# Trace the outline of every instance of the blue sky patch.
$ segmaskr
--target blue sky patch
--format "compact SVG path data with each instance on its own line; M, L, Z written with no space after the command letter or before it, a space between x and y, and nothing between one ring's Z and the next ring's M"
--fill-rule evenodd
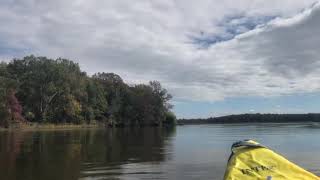
M221 42L230 40L234 38L236 36L254 29L258 26L264 25L265 24L276 18L278 16L257 16L253 17L242 15L236 15L232 16L228 16L223 19L217 26L223 29L223 33L221 34L214 34L206 33L205 31L201 31L196 35L192 37L191 38L193 44L195 44L201 48L207 48L214 44Z

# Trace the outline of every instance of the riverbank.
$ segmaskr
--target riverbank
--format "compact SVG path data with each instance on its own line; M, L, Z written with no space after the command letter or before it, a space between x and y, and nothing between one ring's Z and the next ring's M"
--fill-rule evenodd
M57 124L50 123L20 122L14 122L16 123L12 123L7 127L0 127L0 131L28 131L49 130L64 130L85 129L91 129L96 128L94 129L105 128L133 128L138 127L136 128L151 127L172 127L176 125L177 124L172 124L164 123L161 125L157 124L139 125L123 125L125 124L112 125L104 123L94 122L96 123L84 124L61 123Z
M62 124L55 124L47 123L43 124L39 123L15 123L6 128L0 127L0 131L27 131L50 130L64 130L83 129L99 128L103 128L106 127L102 124L97 124L99 123L93 124L70 124L66 123Z

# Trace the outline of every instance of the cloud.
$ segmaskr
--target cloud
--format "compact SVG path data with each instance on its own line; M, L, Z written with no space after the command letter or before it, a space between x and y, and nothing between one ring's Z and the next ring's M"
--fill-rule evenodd
M111 71L119 74L130 83L138 83L156 79L160 81L174 96L177 101L182 100L215 101L230 97L253 96L274 96L293 93L308 92L318 92L320 87L319 56L319 50L320 38L316 35L320 25L318 21L320 14L319 5L312 0L299 1L285 0L254 1L250 0L233 1L229 0L221 2L205 0L197 1L173 0L153 1L142 0L134 3L128 0L90 1L81 0L69 1L58 0L54 1L26 0L2 0L0 6L0 58L7 59L15 57L20 57L30 54L70 58L78 62L82 68L91 74L99 71Z
M232 15L234 16L222 18L221 22L218 27L224 29L223 33L218 34L205 34L202 30L198 35L194 36L191 36L192 42L194 44L199 45L199 48L207 48L212 45L225 41L231 40L237 36L238 35L245 33L265 24L270 21L277 17L275 16L256 16L236 15Z

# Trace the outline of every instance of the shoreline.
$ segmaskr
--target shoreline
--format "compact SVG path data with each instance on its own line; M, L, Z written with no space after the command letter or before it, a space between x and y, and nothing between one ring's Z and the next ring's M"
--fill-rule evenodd
M31 123L25 124L19 123L21 124L14 124L7 128L0 127L0 132L7 131L48 131L67 130L86 129L101 129L105 127L104 125L100 124L47 124Z
M205 118L187 119L179 119L177 122L178 125L200 124L226 124L239 123L237 124L244 123L320 123L320 113L295 114L263 114L258 113L254 114L245 114L231 115L218 117L214 117L203 119Z
M62 124L42 123L44 124L38 123L33 123L27 122L29 123L13 123L9 125L10 126L6 128L4 127L0 127L0 132L8 131L6 132L15 131L50 131L69 130L74 130L93 129L107 129L111 128L111 129L115 128L119 129L124 128L133 128L152 127L169 127L168 125L164 124L161 126L147 125L149 126L109 126L104 123L80 124L70 124L68 123Z
M280 122L271 121L267 122L179 122L178 121L177 126L192 125L225 125L231 124L230 125L234 124L237 125L246 125L251 124L249 125L260 124L297 124L306 123L310 124L315 123L319 124L320 127L320 121L296 121Z

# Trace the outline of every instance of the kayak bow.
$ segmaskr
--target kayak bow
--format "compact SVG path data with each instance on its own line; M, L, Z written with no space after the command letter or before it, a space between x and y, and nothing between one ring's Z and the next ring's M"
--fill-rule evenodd
M295 164L289 161L280 155L276 153L268 148L252 140L247 140L243 141L237 142L232 145L232 153L228 161L228 163L224 178L224 180L320 180L320 178L310 172L307 171Z

